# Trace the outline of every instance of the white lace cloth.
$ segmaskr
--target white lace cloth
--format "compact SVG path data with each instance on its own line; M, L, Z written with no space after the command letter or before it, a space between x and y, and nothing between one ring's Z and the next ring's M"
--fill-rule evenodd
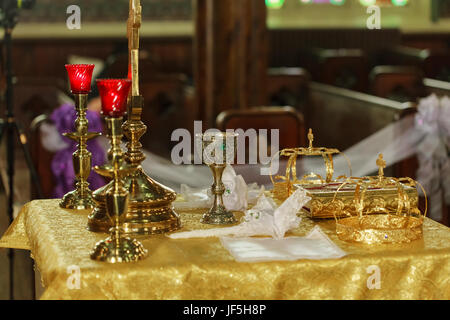
M263 195L259 198L256 205L251 209L246 211L242 223L236 226L224 228L216 228L204 230L198 230L176 233L169 235L170 238L175 239L214 237L232 236L237 237L262 236L270 236L276 239L282 239L287 231L297 228L302 219L296 215L299 211L311 198L307 196L306 191L300 187L284 202L278 208L272 199L268 198Z
M271 261L309 259L313 260L326 259L338 259L348 254L330 240L328 236L323 232L319 226L315 226L311 232L306 237L290 237L281 239L265 238L236 238L224 237L220 239L222 244L238 262L258 262Z

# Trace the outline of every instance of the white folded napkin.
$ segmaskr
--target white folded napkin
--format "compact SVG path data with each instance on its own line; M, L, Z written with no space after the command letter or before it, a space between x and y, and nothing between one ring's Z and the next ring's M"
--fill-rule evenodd
M323 232L319 226L315 226L313 230L305 237L290 237L281 239L263 238L234 238L224 237L220 239L223 245L238 262L258 262L271 261L309 259L313 260L328 259L339 259L347 254L330 240L328 236Z
M243 211L247 209L248 205L255 203L259 196L265 192L264 186L260 187L256 184L247 185L244 179L241 175L237 175L232 166L227 165L223 174L222 181L225 187L225 192L223 196L224 206L231 211ZM213 198L210 188L192 188L182 183L181 188L181 194L186 201L175 202L174 205L175 209L211 208L213 202Z
M238 237L261 236L270 236L276 239L280 239L284 237L285 233L290 230L297 228L302 219L296 215L300 210L311 198L307 196L306 190L302 188L298 188L281 206L277 207L273 200L261 195L256 205L251 209L246 211L242 223L236 226L225 228L217 228L205 230L198 230L176 233L169 235L170 238L177 239L211 237L233 236Z

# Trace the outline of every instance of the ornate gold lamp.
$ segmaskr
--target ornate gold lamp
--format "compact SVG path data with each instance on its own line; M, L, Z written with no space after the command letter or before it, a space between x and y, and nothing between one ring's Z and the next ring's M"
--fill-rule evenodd
M213 206L203 216L201 222L206 224L223 225L233 224L238 222L232 212L228 211L225 207L223 201L223 195L225 191L225 187L222 181L222 175L228 163L232 163L234 161L235 157L238 133L213 132L213 133L198 134L196 137L197 149L201 154L204 163L208 165L213 174L214 181L211 190L214 197Z
M357 178L349 178L337 191L331 205L336 221L336 233L341 240L368 244L399 243L413 241L422 238L423 233L422 228L427 210L422 214L418 207L417 192L417 184L425 192L419 183L410 178L393 178L384 176L384 169L387 165L381 154L377 160L379 171L378 176ZM354 189L354 198L350 205L337 197L339 190L349 184L356 185ZM396 194L375 193L369 197L369 190L382 190L385 189L396 189ZM411 196L410 188L414 188L416 192Z
M123 135L122 130L123 115L125 110L126 100L131 83L129 80L98 80L98 85L102 101L102 109L107 125L107 135L110 139L111 143L111 148L109 152L109 163L101 168L96 168L99 173L103 173L107 172L113 179L105 190L105 204L107 217L110 221L112 226L110 237L96 244L94 250L91 254L91 258L94 260L112 263L131 262L141 260L147 255L147 251L139 241L122 236L123 230L122 228L127 214L129 194L122 182L123 177L133 172L137 168L124 164L124 155L120 147L120 141Z
M130 55L130 67L132 82L132 89L128 112L128 119L123 125L123 131L128 140L125 161L138 169L123 179L124 186L129 192L129 206L127 215L123 225L124 232L128 234L141 235L157 234L175 231L181 227L180 218L173 209L173 203L177 197L175 192L150 178L142 169L141 164L145 158L140 140L147 130L146 125L140 120L144 103L143 98L139 91L139 31L141 24L141 8L139 0L130 0L130 11L128 23L128 32ZM109 227L109 221L106 217L105 200L99 191L96 195L97 206L89 221L89 229L93 231L106 231Z
M76 179L75 185L76 189L66 194L60 203L61 208L83 210L93 208L95 204L92 197L92 192L89 188L89 184L87 181L91 171L92 154L87 149L87 141L98 136L99 133L88 132L88 121L86 117L88 93L90 92L91 86L92 76L94 65L66 65L67 70L71 86L71 90L75 98L75 105L77 112L77 118L75 122L75 132L63 134L67 137L78 142L77 149L73 155L73 163Z

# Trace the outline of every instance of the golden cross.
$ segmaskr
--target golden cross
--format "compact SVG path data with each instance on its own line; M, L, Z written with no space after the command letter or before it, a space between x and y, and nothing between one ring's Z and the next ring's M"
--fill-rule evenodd
M129 15L127 27L127 32L129 43L129 49L130 51L134 49L139 49L139 32L142 22L142 8L139 0L129 0Z
M141 27L142 21L142 9L141 5L140 0L129 0L129 16L127 26L127 33L129 45L129 62L131 71L132 79L132 85L131 96L139 96L139 35L139 31Z
M380 177L384 176L384 168L386 168L386 164L387 164L383 157L383 154L380 154L376 162L376 164L379 168L379 175Z

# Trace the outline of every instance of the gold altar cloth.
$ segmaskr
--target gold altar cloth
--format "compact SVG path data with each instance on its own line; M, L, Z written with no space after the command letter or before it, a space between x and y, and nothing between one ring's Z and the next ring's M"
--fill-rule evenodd
M97 241L104 239L107 235L91 233L86 228L88 212L78 212L59 208L59 200L39 200L27 203L0 241L0 247L30 249L42 277L42 283L45 289L41 299L184 299L188 300L207 299L254 299L258 300L277 299L450 299L450 229L429 219L424 222L424 238L408 244L372 246L342 242L336 237L334 220L314 221L305 216L299 228L287 236L304 236L315 224L319 225L334 242L350 255L337 260L314 260L278 261L259 263L237 263L216 238L179 240L172 240L163 235L158 235L140 239L149 252L148 258L140 262L129 264L111 265L90 260L89 254ZM200 223L201 210L180 213L184 231L210 227ZM78 266L80 270L80 289L67 285L70 275L67 268L71 266ZM369 289L373 273L369 266L379 266L381 287Z

